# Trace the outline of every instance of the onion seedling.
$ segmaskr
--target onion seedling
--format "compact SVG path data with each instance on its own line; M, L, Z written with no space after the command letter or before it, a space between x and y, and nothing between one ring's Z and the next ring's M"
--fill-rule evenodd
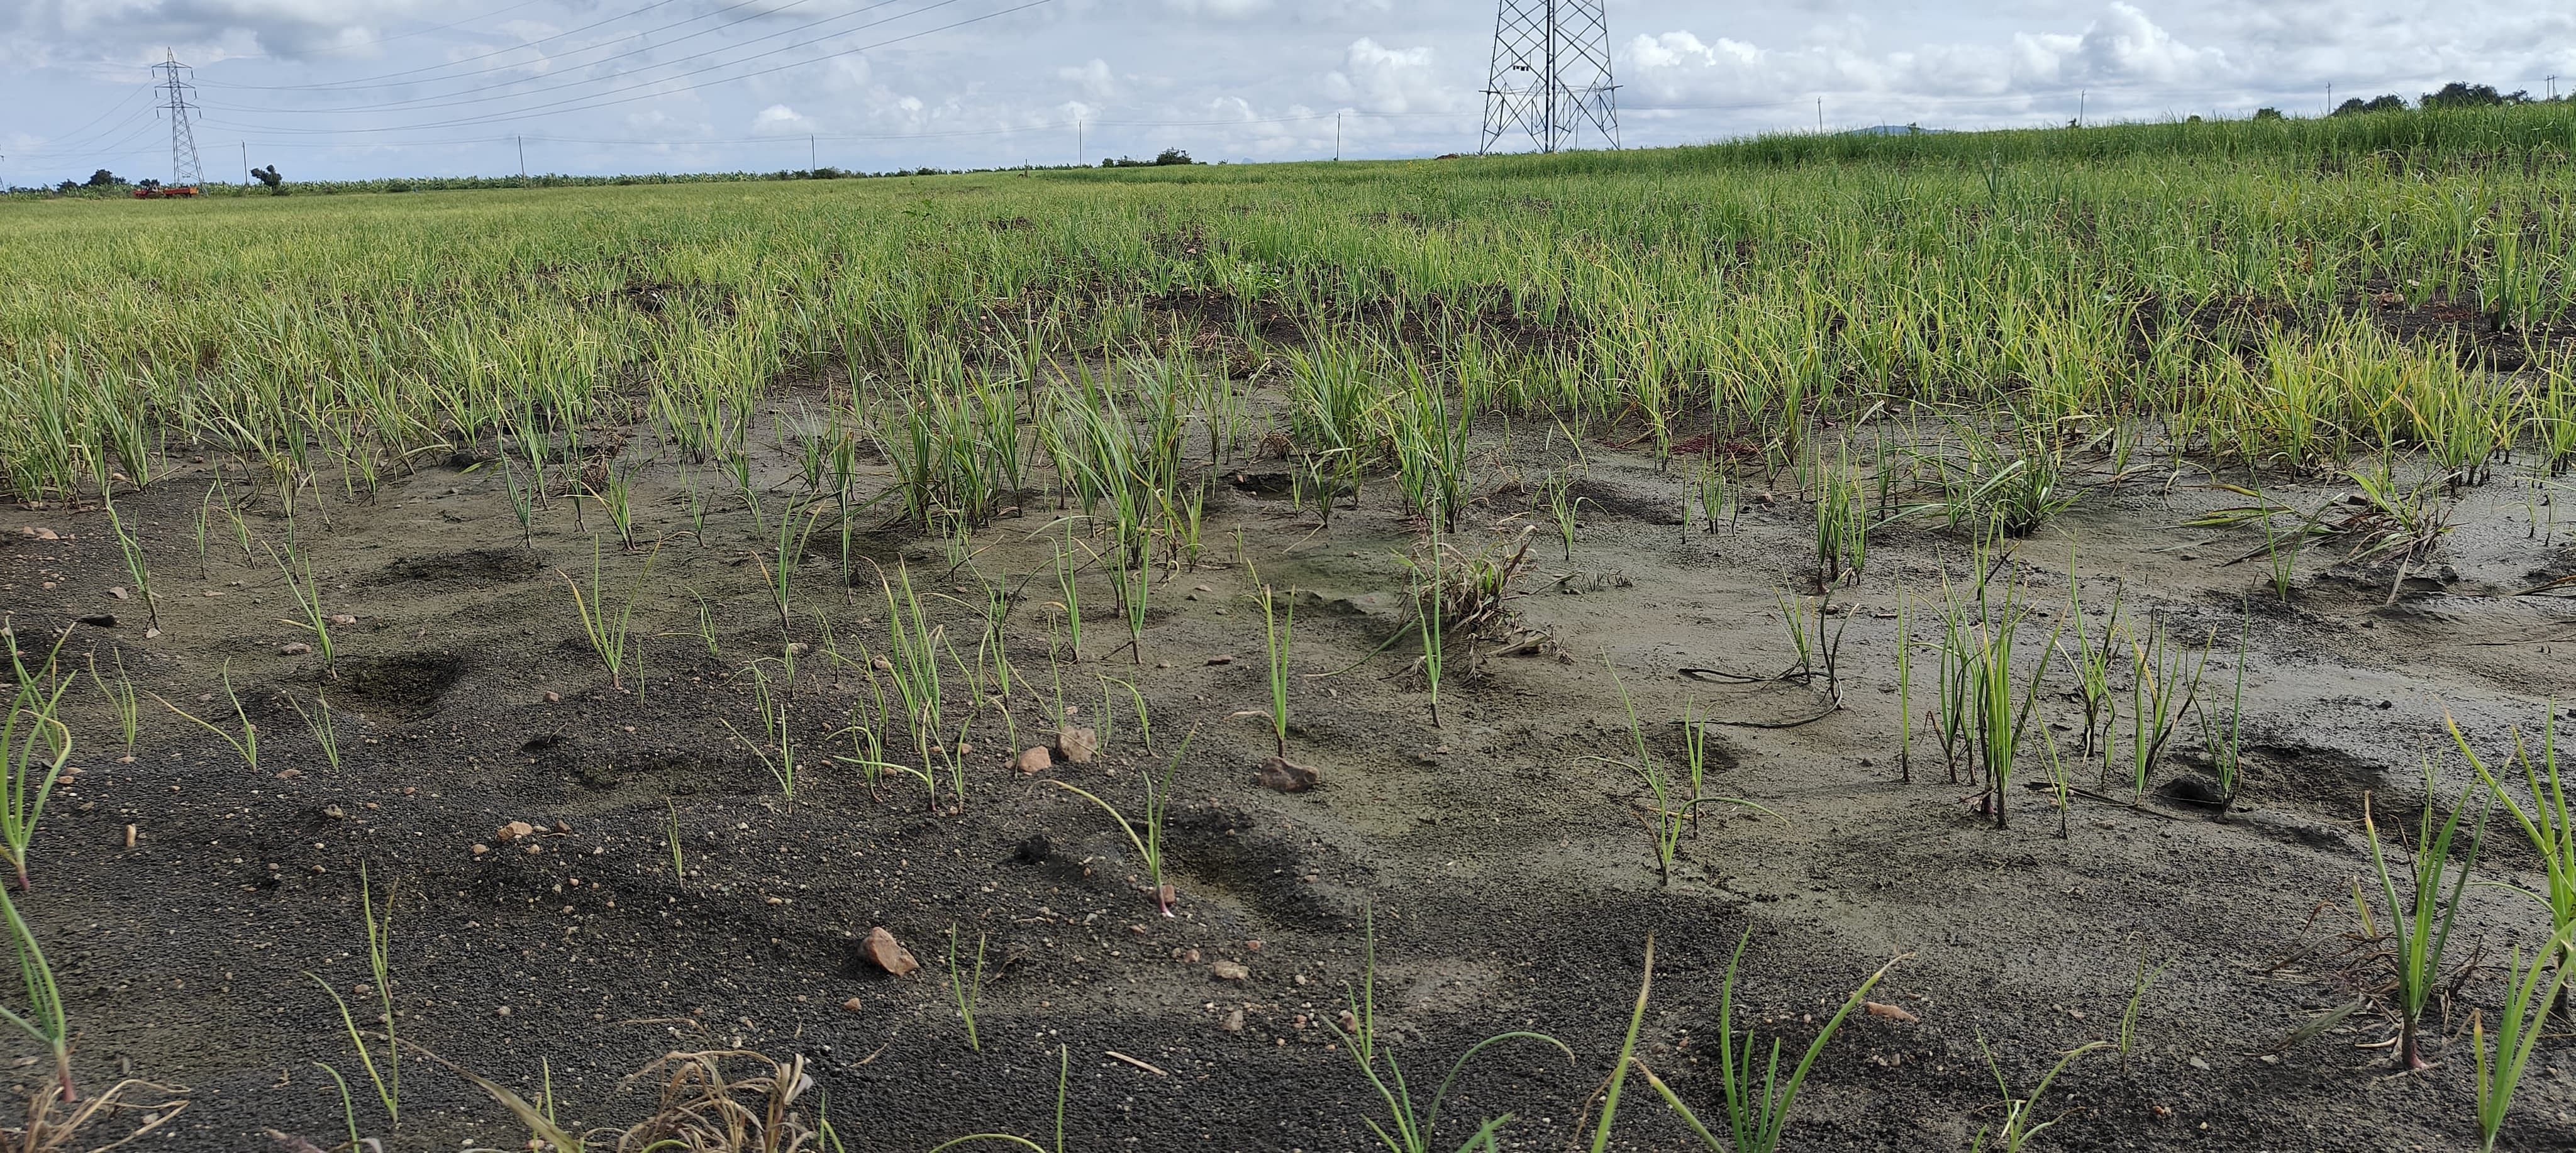
M134 584L134 594L144 605L147 616L147 635L158 634L157 600L152 590L149 567L139 540L127 526L113 505L109 504L106 509L112 529L119 543L124 564Z
M256 771L258 767L257 727L249 719L229 681L229 660L220 667L219 675L228 702L232 705L240 731L238 736L178 707L156 693L150 694L172 712L208 730L234 749L248 768Z
M20 970L25 997L24 1012L0 1004L0 1018L50 1049L62 1098L66 1103L79 1101L71 1076L69 1023L66 1009L53 972L35 936L4 887L0 885L0 915L5 915L14 955Z
M35 671L28 668L12 637L0 638L9 648L15 684L6 716L0 718L0 853L15 870L21 892L29 890L27 857L46 803L71 754L74 743L69 728L58 718L59 704L72 678L58 674L57 659L67 634L59 636Z
M980 1052L975 1016L984 982L984 963L987 937L979 931L971 978L960 964L960 933L953 922L949 930L948 977L971 1051Z
M1270 586L1262 585L1260 599L1265 614L1265 638L1268 647L1267 676L1271 702L1270 718L1275 739L1276 755L1284 759L1287 753L1286 739L1289 725L1289 711L1287 690L1289 650L1293 634L1293 618L1296 590L1292 586L1288 591L1285 607L1281 608L1278 597Z
M622 688L622 670L631 635L630 621L643 584L658 554L658 547L647 554L645 562L629 585L624 605L612 616L609 611L601 574L601 541L593 537L594 555L589 584L590 592L586 598L581 585L558 567L558 572L571 590L584 632L595 653L610 673L613 687Z
M2450 844L2468 805L2465 793L2437 827L2432 799L2433 783L2429 761L2425 767L2426 798L2417 825L2408 898L2402 901L2371 811L2369 793L2364 796L2365 832L2389 921L2384 934L2393 935L2386 953L2393 979L2391 996L2401 1021L2396 1062L2402 1070L2430 1067L2421 1054L2418 1030L2423 1011L2440 982L2446 949L2476 857L2479 830L2473 829L2470 856L2452 872ZM2356 883L2354 896L2365 934L2375 940L2382 938L2370 902L2363 898ZM2446 874L2451 880L2447 896L2442 889Z
M2482 1011L2472 1013L2472 1040L2475 1053L2474 1084L2481 1153L2493 1153L2514 1092L2541 1035L2551 1005L2564 991L2572 974L2567 958L2571 941L2569 932L2562 929L2523 966L2518 948L2508 956L2508 995L2501 1009L2492 1059L2486 1044Z
M1861 982L1823 1025L1784 1080L1781 1074L1782 1039L1775 1037L1764 1059L1750 1030L1736 1031L1733 1010L1741 959L1751 933L1748 926L1734 950L1721 989L1717 1021L1721 1083L1727 1111L1725 1135L1713 1132L1679 1095L1632 1052L1625 1057L1711 1153L1774 1153L1793 1111L1795 1100L1818 1057L1846 1019L1863 1005L1868 992L1906 956L1897 956Z
M271 548L272 560L280 570L303 619L299 620L280 618L280 622L303 628L314 635L314 650L322 659L327 672L336 680L336 658L329 617L322 609L320 588L312 574L309 558L298 556L290 540L287 556L281 557ZM300 562L301 578L299 583L298 566L290 561Z
M306 724L330 768L336 770L340 768L341 762L335 727L326 698L317 692L316 706L309 712L299 703L289 697L289 702Z
M2517 730L2511 760L2520 764L2531 801L2528 808L2508 791L2446 713L2446 724L2460 750L2494 797L2500 801L2533 846L2543 865L2546 886L2540 891L2520 890L2540 903L2549 913L2553 935L2563 941L2576 933L2576 829L2555 753L2555 703L2544 709L2538 756L2533 753ZM2576 959L2576 951L2564 950L2551 962L2564 967ZM2569 1006L2562 1000L2558 1006L2563 1012Z
M93 653L88 662L91 681L112 710L127 758L132 758L139 733L139 702L138 691L123 669L120 655L112 655L120 678L112 685L104 681L97 670Z
M1376 1010L1374 992L1374 934L1372 910L1364 917L1364 960L1359 987L1346 990L1346 1006L1339 1022L1326 1018L1323 1023L1340 1041L1387 1110L1387 1122L1365 1117L1362 1122L1388 1153L1437 1153L1435 1142L1441 1107L1457 1078L1482 1050L1509 1041L1542 1042L1567 1056L1570 1065L1577 1061L1572 1049L1551 1035L1529 1031L1514 1031L1491 1035L1465 1048L1426 1100L1416 1101L1392 1047L1384 1042ZM1487 1119L1457 1149L1459 1153L1498 1149L1498 1135L1514 1115L1507 1113Z
M2091 1041L2064 1053L2026 1097L2016 1097L1980 1032L1977 1041L2004 1099L2004 1117L1998 1126L1981 1127L1971 1146L1976 1153L1991 1149L1999 1153L2022 1153L2041 1132L2054 1126L2062 1117L2043 1121L2037 1120L2037 1105L2047 1089L2074 1061L2087 1054L2110 1045L2107 1041Z
M1138 852L1158 911L1165 917L1174 917L1172 889L1164 883L1166 809L1169 801L1171 781L1195 734L1194 728L1183 740L1159 781L1150 774L1144 775L1145 796L1142 814L1134 822L1096 795L1064 781L1051 779L1048 783L1084 798L1110 815Z

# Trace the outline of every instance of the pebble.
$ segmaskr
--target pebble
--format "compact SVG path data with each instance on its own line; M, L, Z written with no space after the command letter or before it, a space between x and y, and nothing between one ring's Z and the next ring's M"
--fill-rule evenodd
M1099 739L1096 729L1081 727L1066 727L1059 730L1054 749L1069 764L1079 765L1093 763L1098 757Z
M535 833L535 827L526 821L514 820L499 827L495 839L503 843L508 843Z
M1031 775L1046 771L1052 767L1053 761L1048 749L1043 746L1033 746L1023 751L1016 760L1016 769L1024 775Z
M1239 963L1226 960L1218 960L1210 964L1211 974L1218 979L1239 981L1247 979L1249 975L1248 968Z
M1240 1033L1245 1025L1245 1015L1242 1009L1238 1008L1228 1012L1224 1018L1219 1022L1219 1028L1230 1033Z
M311 646L304 642L290 642L281 646L279 651L281 655L293 656L307 654L312 651Z
M863 944L863 950L869 960L883 970L894 976L903 976L919 968L919 964L907 950L897 942L893 935L881 925L871 929Z
M1236 658L1230 654L1212 656L1205 661L1208 666L1220 666L1232 664Z
M1307 791L1319 784L1319 773L1313 768L1295 763L1277 756L1266 757L1255 778L1258 784L1278 791L1292 793Z
M841 1007L846 1011L853 1013L861 1012L862 1006L862 1000L854 995L842 1002Z

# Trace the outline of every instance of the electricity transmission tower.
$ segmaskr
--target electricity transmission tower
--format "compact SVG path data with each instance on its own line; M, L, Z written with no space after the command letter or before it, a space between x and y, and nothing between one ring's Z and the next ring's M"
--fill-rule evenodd
M162 77L158 85L166 96L162 109L171 123L172 173L171 185L175 187L191 187L202 183L203 176L190 118L194 106L188 99L195 89L187 80L193 69L176 61L174 53L165 48L165 61L151 66L151 70Z
M1551 153L1575 146L1587 124L1612 149L1620 146L1604 0L1499 0L1480 153L1491 152L1503 137L1526 134L1542 153Z

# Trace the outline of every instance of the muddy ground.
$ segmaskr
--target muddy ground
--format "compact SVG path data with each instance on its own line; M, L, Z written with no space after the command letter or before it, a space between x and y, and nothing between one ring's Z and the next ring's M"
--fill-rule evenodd
M1522 1028L1561 1037L1576 1059L1530 1042L1490 1049L1446 1106L1448 1147L1507 1110L1506 1149L1564 1149L1613 1060L1651 934L1658 964L1641 1053L1690 1101L1717 1110L1711 1034L1727 954L1749 929L1740 1001L1761 1030L1801 1044L1856 981L1907 953L1871 997L1918 1017L1856 1016L1824 1054L1790 1133L1807 1150L1963 1149L2003 1112L1980 1038L2018 1091L2073 1045L2114 1037L2141 960L2172 965L2144 996L2133 1052L2084 1057L2051 1090L2043 1148L2462 1149L2473 1142L2468 1021L2501 997L2492 964L2543 926L2524 897L2473 891L2455 955L2485 962L2436 1022L2433 1071L2394 1076L2379 1006L2284 1052L2284 1035L2380 982L2348 940L2364 793L2409 814L2428 751L2447 791L2467 781L2439 726L2447 709L2486 747L2575 688L2576 604L2513 592L2570 570L2565 534L2509 475L2464 493L2438 569L2385 605L2391 573L2304 560L2285 608L2244 533L2174 526L2239 498L2190 473L2105 482L2023 544L2008 574L2043 613L2064 605L2070 540L2089 607L2120 585L2128 618L2220 640L2206 692L2221 698L2250 599L2249 790L2224 823L2187 804L2076 799L2064 840L2051 798L2014 789L2008 830L1983 819L1918 729L1909 784L1898 781L1893 616L1901 589L1922 609L1968 570L1961 539L1911 523L1878 531L1843 618L1839 712L1790 729L1820 703L1808 687L1690 679L1687 666L1767 674L1791 660L1774 596L1814 587L1808 506L1747 477L1742 515L1714 534L1678 522L1685 471L1606 443L1591 443L1572 560L1542 527L1512 603L1517 627L1554 638L1517 655L1452 663L1435 730L1404 639L1361 663L1407 623L1402 556L1417 540L1385 482L1323 530L1252 453L1215 469L1202 564L1157 587L1140 663L1123 651L1104 576L1089 576L1083 660L1050 651L1051 555L1047 495L975 536L976 569L1022 588L1010 628L1020 688L971 730L963 810L821 759L865 682L820 652L819 612L845 657L884 648L885 606L870 561L974 600L941 544L892 528L856 536L857 588L841 587L838 536L818 536L797 571L795 741L811 755L793 800L728 731L757 725L742 665L779 652L779 624L752 555L772 547L724 493L694 540L666 459L646 469L642 532L663 538L637 612L645 673L615 688L585 642L561 569L585 576L599 516L558 495L524 546L500 476L462 460L424 468L354 501L325 477L327 527L307 502L296 530L342 627L335 673L305 652L285 584L257 542L284 539L273 498L251 517L253 562L218 515L201 565L190 524L221 462L177 451L169 475L118 503L149 544L161 626L151 638L103 513L57 506L0 513L0 600L22 640L66 627L79 772L48 809L25 904L62 976L84 1086L130 1074L189 1087L194 1104L143 1148L248 1149L272 1126L331 1146L346 1128L324 1061L352 1080L361 1129L400 1150L525 1145L505 1110L426 1056L402 1064L399 1128L387 1126L320 978L370 1014L358 871L392 887L392 985L403 1038L532 1098L549 1077L563 1121L621 1128L649 1110L649 1089L620 1080L673 1048L804 1054L850 1149L911 1150L986 1129L1049 1139L1060 1049L1069 1056L1065 1148L1361 1150L1380 1105L1324 1023L1360 973L1364 919L1374 911L1380 1001L1403 1066L1425 1083L1476 1038ZM1711 791L1761 805L1712 807L1665 885L1641 827L1628 724L1607 657L1658 755L1679 759L1684 698L1711 723ZM1290 754L1323 778L1301 795L1263 789L1264 642L1236 532L1262 580L1298 589ZM1168 829L1177 917L1156 917L1122 834L1056 778L1130 806L1187 733ZM1526 495L1555 461L1528 436L1484 448L1465 529L1471 552L1545 520ZM184 709L220 718L225 667L260 735L258 768L148 695L130 762L86 669L91 658ZM2551 1038L2516 1101L2507 1148L2576 1144L2576 1047ZM1114 715L1102 760L1022 777L1011 757L1053 736L1056 681L1083 725ZM973 1052L947 980L949 930L989 942ZM1680 1150L1690 1138L1650 1095L1631 1091L1616 1147ZM925 963L902 978L868 965L859 942L883 925ZM2080 716L2061 670L2040 706L2069 757ZM292 705L334 705L343 762L331 768ZM2530 884L2528 848L2490 836L2481 875ZM1102 675L1134 681L1153 719L1148 754L1122 687L1104 707ZM2181 776L2202 750L2192 728L2158 778ZM2276 494L2310 505L2338 490L2313 480ZM45 1070L13 1035L21 1091ZM971 612L934 600L931 611L971 638ZM612 589L644 562L610 549ZM510 820L553 831L502 844Z

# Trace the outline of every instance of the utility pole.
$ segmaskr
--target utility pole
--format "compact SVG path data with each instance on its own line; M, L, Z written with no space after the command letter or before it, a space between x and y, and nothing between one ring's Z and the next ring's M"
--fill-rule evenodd
M252 179L249 175L250 167L247 161L247 148L246 141L241 141L240 145L242 157L242 165L245 175L244 187L248 186Z
M1075 162L1076 167L1084 167L1083 124L1081 119L1077 117L1076 126L1077 144Z
M809 174L819 171L818 154L816 148L816 140L814 134L809 134Z
M1821 136L1824 132L1824 120L1822 108L1821 97L1816 98L1817 114L1817 133Z
M2078 127L2082 126L2084 119L2086 98L2089 93L2084 89L2079 89L2079 108L2076 123Z
M2333 86L2330 81L2326 87L2326 93L2325 112L2330 115L2335 107L2332 98Z
M2549 94L2549 98L2552 102L2556 102L2557 96L2555 86L2555 82L2558 78L2556 74L2552 74L2545 78L2548 84Z
M524 182L527 175L524 151L524 135L515 136L518 155L520 175Z
M1499 0L1480 151L1488 154L1505 135L1526 134L1543 154L1575 147L1584 126L1589 125L1615 150L1620 142L1604 0Z
M1341 139L1342 113L1337 111L1335 117L1335 134L1334 161L1339 162L1342 157Z
M170 118L172 149L172 186L177 187L196 186L204 181L189 114L196 107L187 99L193 92L193 85L186 80L193 70L175 60L175 54L165 48L165 61L151 66L151 70L163 76L159 84L166 98L161 110Z

